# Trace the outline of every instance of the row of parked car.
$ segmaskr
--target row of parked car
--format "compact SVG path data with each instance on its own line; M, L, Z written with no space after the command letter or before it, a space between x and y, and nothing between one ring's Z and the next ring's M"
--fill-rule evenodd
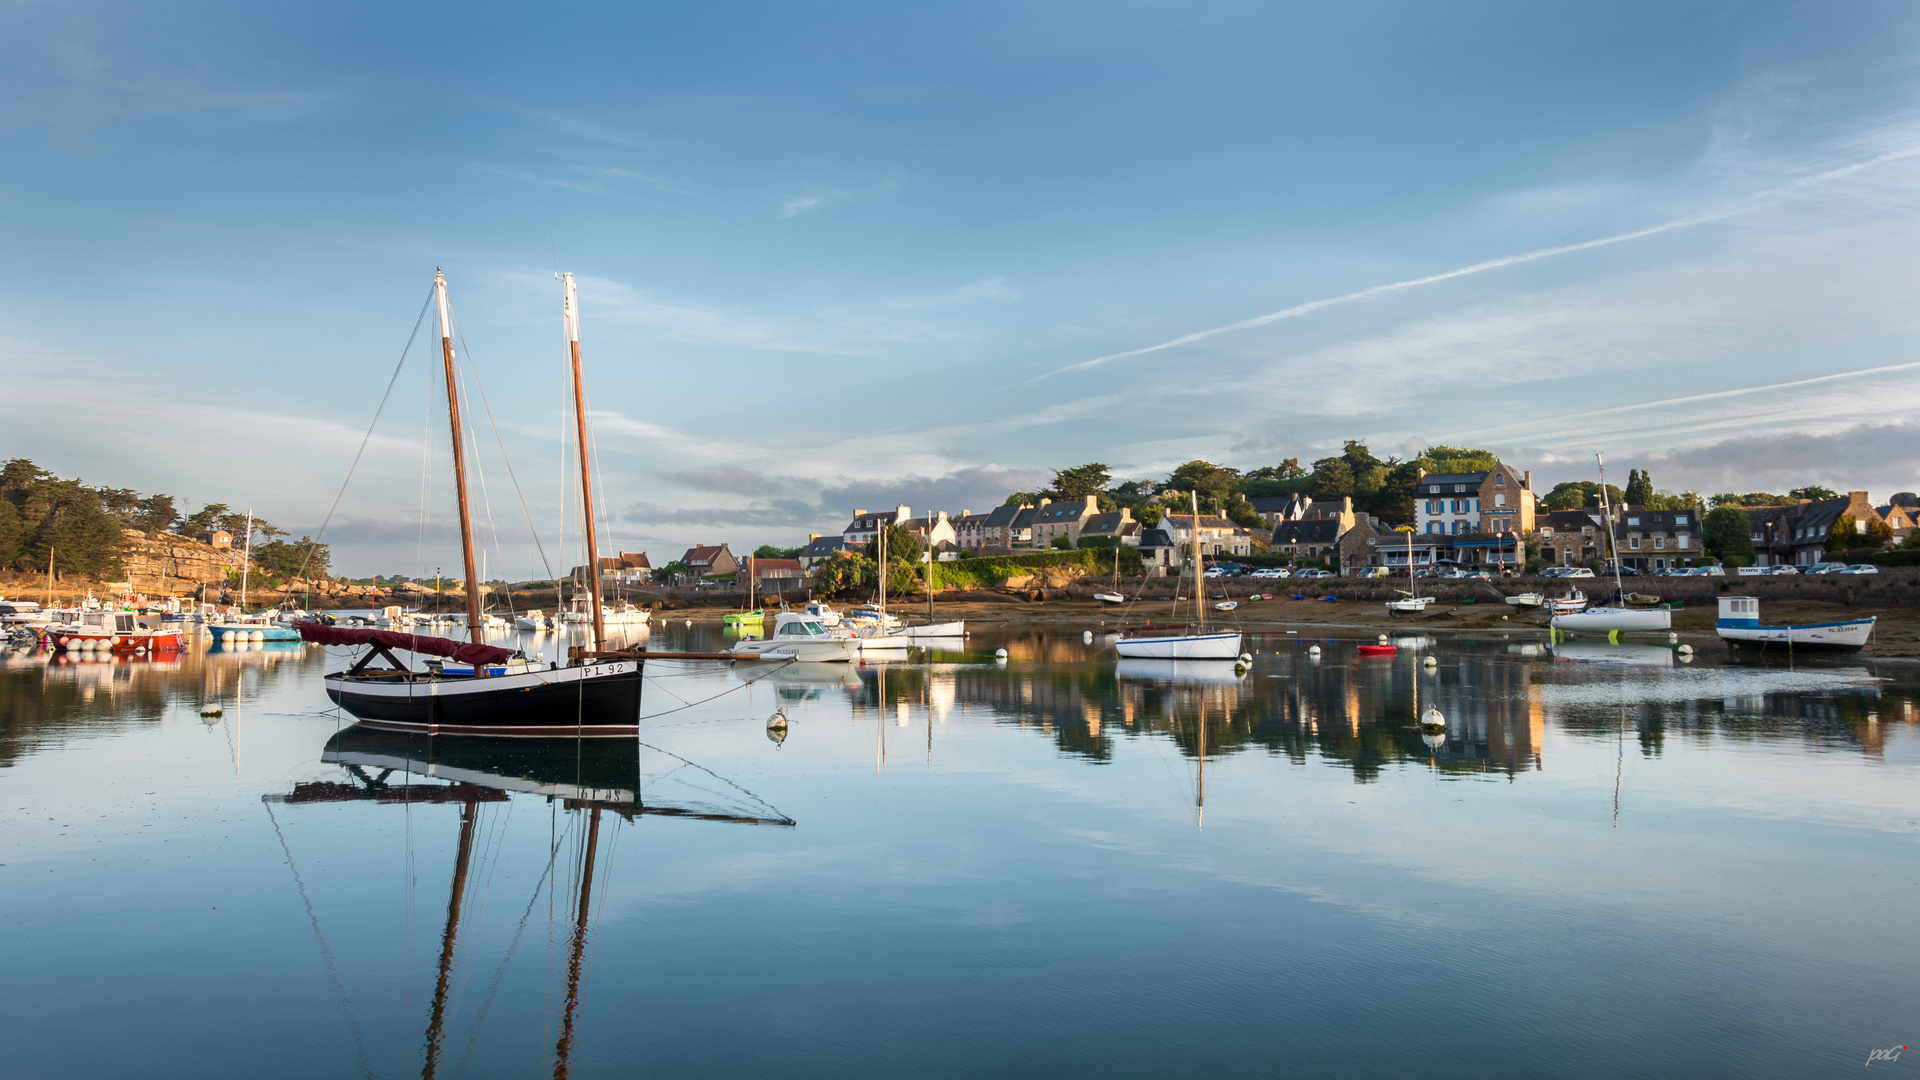
M1261 579L1313 579L1334 578L1335 574L1324 569L1308 568L1245 567L1235 563L1223 563L1208 568L1203 576L1209 579L1232 577L1247 577Z

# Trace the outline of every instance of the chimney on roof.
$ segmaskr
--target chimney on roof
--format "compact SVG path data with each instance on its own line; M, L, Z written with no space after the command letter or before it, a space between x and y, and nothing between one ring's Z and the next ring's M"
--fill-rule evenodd
M1353 511L1353 503L1352 496L1343 496L1343 515L1351 515Z
M1133 521L1131 514L1130 508L1123 506L1120 511L1120 519L1122 523Z
M868 513L865 509L855 509L853 512L853 516L857 518L864 516Z
M809 543L811 543L818 540L821 534L813 533L809 535Z
M1052 500L1047 497L1041 497L1039 500L1038 505L1042 507L1049 505Z

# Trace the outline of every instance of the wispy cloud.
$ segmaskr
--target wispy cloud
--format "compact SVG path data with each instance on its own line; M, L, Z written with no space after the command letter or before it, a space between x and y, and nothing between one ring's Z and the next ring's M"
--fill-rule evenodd
M797 195L783 199L780 204L782 215L786 217L792 217L804 212L818 208L825 203L827 197L819 195Z
M1652 226L1593 239L1482 261L1442 272L1374 286L1332 297L1311 301L1226 325L1189 333L1158 344L1110 354L1058 368L1030 379L1028 383L1125 359L1189 345L1212 337L1261 327L1326 309L1432 284L1558 256L1629 242L1720 220L1749 211L1767 199L1810 186L1846 177L1882 164L1920 155L1920 147L1906 147L1826 170L1784 186L1749 197L1727 207L1673 219Z

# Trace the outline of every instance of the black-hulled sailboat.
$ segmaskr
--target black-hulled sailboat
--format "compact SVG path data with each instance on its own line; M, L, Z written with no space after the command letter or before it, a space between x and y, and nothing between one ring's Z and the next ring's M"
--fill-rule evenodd
M466 577L468 642L378 630L299 624L303 639L324 644L368 647L349 668L323 676L327 694L336 704L370 727L438 735L531 736L609 736L637 734L641 690L641 659L603 652L605 637L595 528L585 401L579 345L577 299L572 274L564 275L564 320L570 352L588 565L592 574L592 649L571 651L567 665L536 663L515 650L485 644L472 521L469 508L455 349L444 274L436 270L434 287L450 417L453 470ZM434 658L418 671L396 655L396 650Z

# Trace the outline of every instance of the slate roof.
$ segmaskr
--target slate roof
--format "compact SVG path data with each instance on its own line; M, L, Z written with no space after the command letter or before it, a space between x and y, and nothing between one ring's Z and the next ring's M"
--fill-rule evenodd
M1119 512L1092 515L1082 526L1082 536L1128 536L1138 532L1140 528L1139 522L1135 521Z
M1284 522L1275 528L1272 538L1272 546L1278 546L1289 544L1332 544L1341 533L1339 520L1329 518L1314 518L1295 521Z

